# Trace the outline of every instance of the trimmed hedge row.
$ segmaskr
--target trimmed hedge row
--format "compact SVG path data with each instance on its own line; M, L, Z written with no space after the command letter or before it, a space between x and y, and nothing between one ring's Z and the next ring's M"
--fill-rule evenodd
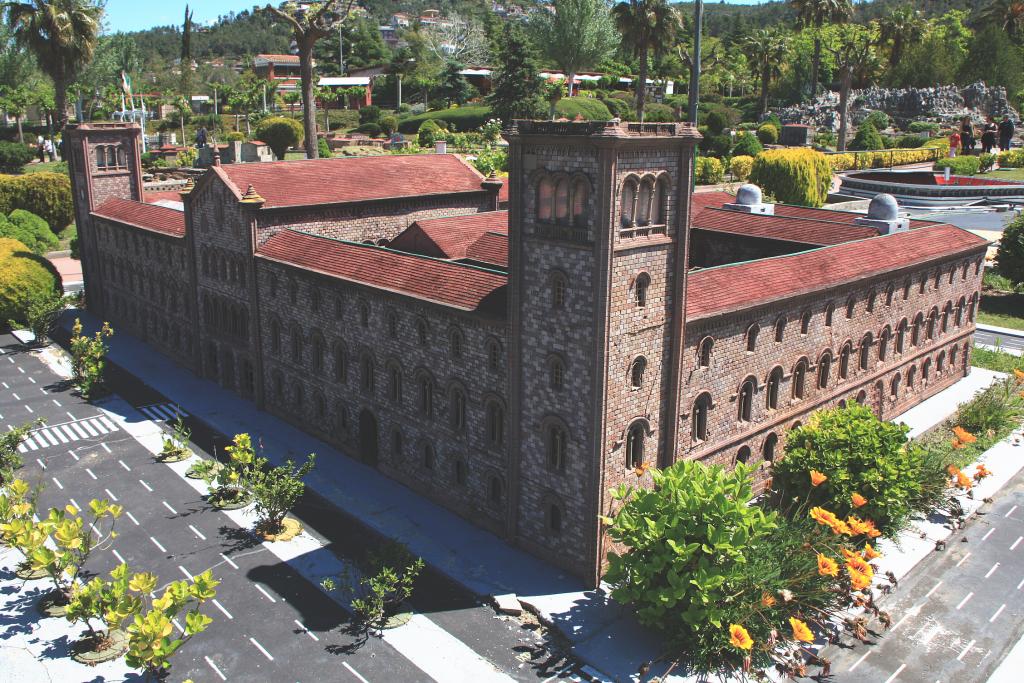
M767 193L771 193L779 203L816 207L822 206L827 199L832 179L832 170L826 155L813 150L800 148L772 150L766 151L755 157L748 181L759 186Z
M977 156L960 156L960 157L941 159L934 164L933 170L938 171L943 171L948 168L953 175L975 175L980 171L981 161Z
M20 176L0 175L0 213L7 214L17 209L22 209L41 217L56 235L74 219L70 177L62 174L45 172Z
M572 97L570 98L563 98L557 102L555 109L559 116L572 120L579 116L588 121L607 121L614 117L604 103L597 99L580 97Z
M442 120L448 124L448 128L460 132L465 132L478 129L491 117L489 106L467 106L456 108L429 112L409 117L400 121L398 125L399 132L406 134L417 133L424 120Z
M936 154L934 150L938 145L918 148L855 152L848 152L840 154L830 155L829 161L834 171L887 167L891 164L898 165L927 162L933 160Z

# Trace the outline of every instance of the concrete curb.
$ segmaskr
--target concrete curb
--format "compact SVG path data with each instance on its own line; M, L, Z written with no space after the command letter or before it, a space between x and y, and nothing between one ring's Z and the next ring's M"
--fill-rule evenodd
M996 334L999 334L1007 336L1024 338L1024 330L1014 329L979 323L976 323L976 329Z

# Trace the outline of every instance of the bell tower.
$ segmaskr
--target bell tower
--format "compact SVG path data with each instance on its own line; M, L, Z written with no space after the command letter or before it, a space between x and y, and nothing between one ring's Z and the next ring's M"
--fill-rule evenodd
M679 391L684 335L687 249L694 152L700 134L689 124L634 124L614 122L550 122L518 121L509 132L510 189L509 256L510 381L513 458L510 494L517 543L597 585L607 549L597 515L607 513L609 488L623 482L650 481L645 468L670 464L675 458Z

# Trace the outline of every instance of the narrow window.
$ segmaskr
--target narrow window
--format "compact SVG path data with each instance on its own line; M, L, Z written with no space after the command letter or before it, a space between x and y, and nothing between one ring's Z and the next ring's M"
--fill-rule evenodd
M386 315L386 323L388 336L391 338L397 338L398 334L398 317L396 312L392 310L389 310Z
M569 180L564 178L557 182L555 194L555 220L560 223L564 223L568 221L570 208L569 203Z
M942 373L945 369L946 353L945 351L941 351L937 358L936 365L936 369L938 373Z
M555 310L564 308L566 300L566 279L562 274L556 273L552 278L552 306Z
M428 327L426 321L419 317L416 322L416 329L417 341L420 346L426 346L428 341Z
M450 413L451 427L456 431L460 432L464 429L466 421L466 400L464 392L459 387L455 387L451 390L450 399Z
M890 383L890 395L893 400L897 399L899 395L899 391L901 376L897 373L892 379Z
M872 290L869 294L867 301L867 312L873 312L875 304L876 296L875 292Z
M919 312L914 318L911 329L911 346L918 346L920 342L920 335L923 322L923 314Z
M449 339L450 345L450 352L452 357L457 359L462 357L463 349L463 337L461 331L456 328L451 331Z
M640 184L638 196L636 203L636 224L640 226L645 226L650 224L650 206L652 198L652 185L649 181L645 181Z
M491 476L489 484L489 499L492 504L500 504L503 498L503 487L502 480L496 476Z
M313 336L312 345L312 359L314 371L323 371L324 361L324 343L322 337L318 334Z
M555 504L550 504L548 510L548 528L551 533L557 535L561 533L562 527L562 515L561 508Z
M784 316L777 319L775 326L775 333L774 338L776 343L780 343L784 341L784 337L786 324L786 320Z
M501 447L504 443L504 411L501 405L495 401L490 401L487 405L486 411L487 433L487 439L489 444L494 447Z
M847 300L845 317L848 319L852 319L854 315L855 309L855 299L852 297Z
M914 389L917 372L917 366L911 366L907 372L907 378L906 382L908 391Z
M867 333L861 340L859 351L859 368L861 371L865 371L869 369L870 350L872 343L872 337L870 333Z
M369 327L369 305L365 302L360 302L359 307L359 316L360 324L364 327Z
M550 385L553 390L559 391L563 388L565 371L564 365L561 359L556 357L551 360L550 365Z
M334 346L334 379L338 382L343 382L346 380L347 370L345 349L342 344L339 343Z
M419 385L419 405L421 414L429 419L433 417L433 381L429 376L425 375L420 378Z
M424 443L422 451L422 457L423 467L428 470L434 470L436 463L434 447L428 443Z
M698 365L702 368L710 368L711 355L714 344L714 339L710 337L705 337L700 344L698 355Z
M937 313L935 309L929 312L926 325L926 338L930 340L934 339L935 333Z
M640 389L643 384L646 361L642 356L633 361L630 372L630 384L633 389Z
M817 384L819 389L827 389L831 370L832 358L831 353L826 352L819 361Z
M929 380L930 376L930 371L932 362L930 358L926 359L922 365L921 376L922 374L922 379L926 384Z
M755 323L748 328L746 335L746 351L749 353L753 353L756 348L757 338L759 331L759 326Z
M403 457L404 451L404 441L402 433L399 429L394 429L392 436L392 453L393 457L396 461L400 461Z
M902 296L903 300L908 300L910 295L911 287L911 281L909 277L904 283Z
M851 345L848 341L842 348L840 355L839 370L839 378L843 380L847 379L849 375L849 368L851 352Z
M891 306L893 301L894 293L894 287L891 283L886 289L885 302L886 306Z
M499 372L501 365L501 348L498 342L494 340L489 340L487 346L488 369L493 372Z
M805 393L806 370L807 368L806 361L802 360L797 363L793 373L793 397L798 400L804 399Z
M783 375L783 371L781 367L776 367L771 371L766 384L766 395L765 400L767 409L774 410L778 408L779 392Z
M878 356L879 360L884 362L887 358L889 344L891 333L887 325L880 333L878 351Z
M650 282L650 276L646 273L642 273L637 278L635 284L635 303L637 307L642 307L646 306L648 289Z
M833 324L834 312L835 308L834 304L830 302L826 307L825 312L825 326L830 328Z
M955 369L957 363L958 353L958 347L954 346L950 350L950 364L951 368Z
M900 354L904 353L906 339L907 321L904 317L900 322L897 327L895 345L895 351Z
M553 220L554 182L548 178L543 178L539 184L537 194L537 216L539 221L545 221L549 222Z
M762 448L762 459L767 462L773 462L778 442L778 436L773 432L766 437Z
M389 398L392 402L397 402L401 401L402 391L402 379L401 370L397 365L393 364L389 368L389 386L388 390Z
M462 487L466 486L468 478L468 468L464 460L460 459L456 459L454 470L454 478L457 485Z
M742 446L737 453L737 463L744 464L748 462L750 458L751 452L750 448L747 446Z
M586 210L588 195L588 190L587 183L581 179L577 179L573 184L572 201L572 223L578 226L586 223Z
M811 318L810 312L804 312L801 317L800 331L802 335L807 335L809 331L809 327Z
M373 362L369 355L364 355L361 361L361 386L364 391L372 391L374 382L373 373Z
M620 210L622 227L627 229L634 227L634 212L636 201L636 185L634 180L628 180L623 185Z
M566 462L567 438L565 430L559 425L552 425L548 427L546 438L547 461L549 469L560 472L565 470Z
M699 442L707 440L709 432L708 427L708 423L709 412L711 405L711 396L707 393L702 393L696 400L693 405L692 414L692 435L694 440Z
M637 422L630 427L627 434L626 443L626 468L635 469L641 468L644 462L644 453L645 429L642 423Z
M738 397L738 419L742 422L747 422L751 421L753 396L755 388L753 379L746 379L742 385Z

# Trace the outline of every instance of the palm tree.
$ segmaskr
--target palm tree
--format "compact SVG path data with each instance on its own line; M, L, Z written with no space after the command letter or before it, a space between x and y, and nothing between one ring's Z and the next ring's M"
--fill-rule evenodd
M667 0L624 0L613 7L612 14L618 29L622 36L622 42L625 49L638 58L639 63L638 76L635 83L636 95L636 109L638 120L643 121L648 69L648 59L651 52L657 57L663 55L671 44L676 31L676 17Z
M834 45L828 49L834 58L840 81L840 126L838 144L838 151L844 152L846 148L849 112L849 95L854 83L869 79L879 66L879 62L875 47L877 37L874 32L862 26L853 25L846 26Z
M891 44L889 59L890 68L896 67L901 60L905 48L909 45L920 41L923 36L925 24L919 12L909 5L905 5L894 9L879 22L881 40Z
M853 10L851 0L789 0L790 6L797 11L799 27L815 29L811 79L811 99L817 95L821 58L822 44L820 30L825 23L840 22L846 20L851 16Z
M779 27L769 29L757 29L743 38L740 43L741 48L756 76L760 78L761 84L759 111L760 115L764 115L768 108L768 92L771 81L781 74L781 68L789 46L789 38Z
M1024 0L995 0L982 10L979 16L983 21L992 23L1014 36L1020 35L1024 30Z
M60 131L67 125L67 88L91 60L97 43L103 9L91 0L33 0L29 2L9 2L4 4L7 14L7 20L17 41L33 54L42 71L50 77L54 84L55 123Z

